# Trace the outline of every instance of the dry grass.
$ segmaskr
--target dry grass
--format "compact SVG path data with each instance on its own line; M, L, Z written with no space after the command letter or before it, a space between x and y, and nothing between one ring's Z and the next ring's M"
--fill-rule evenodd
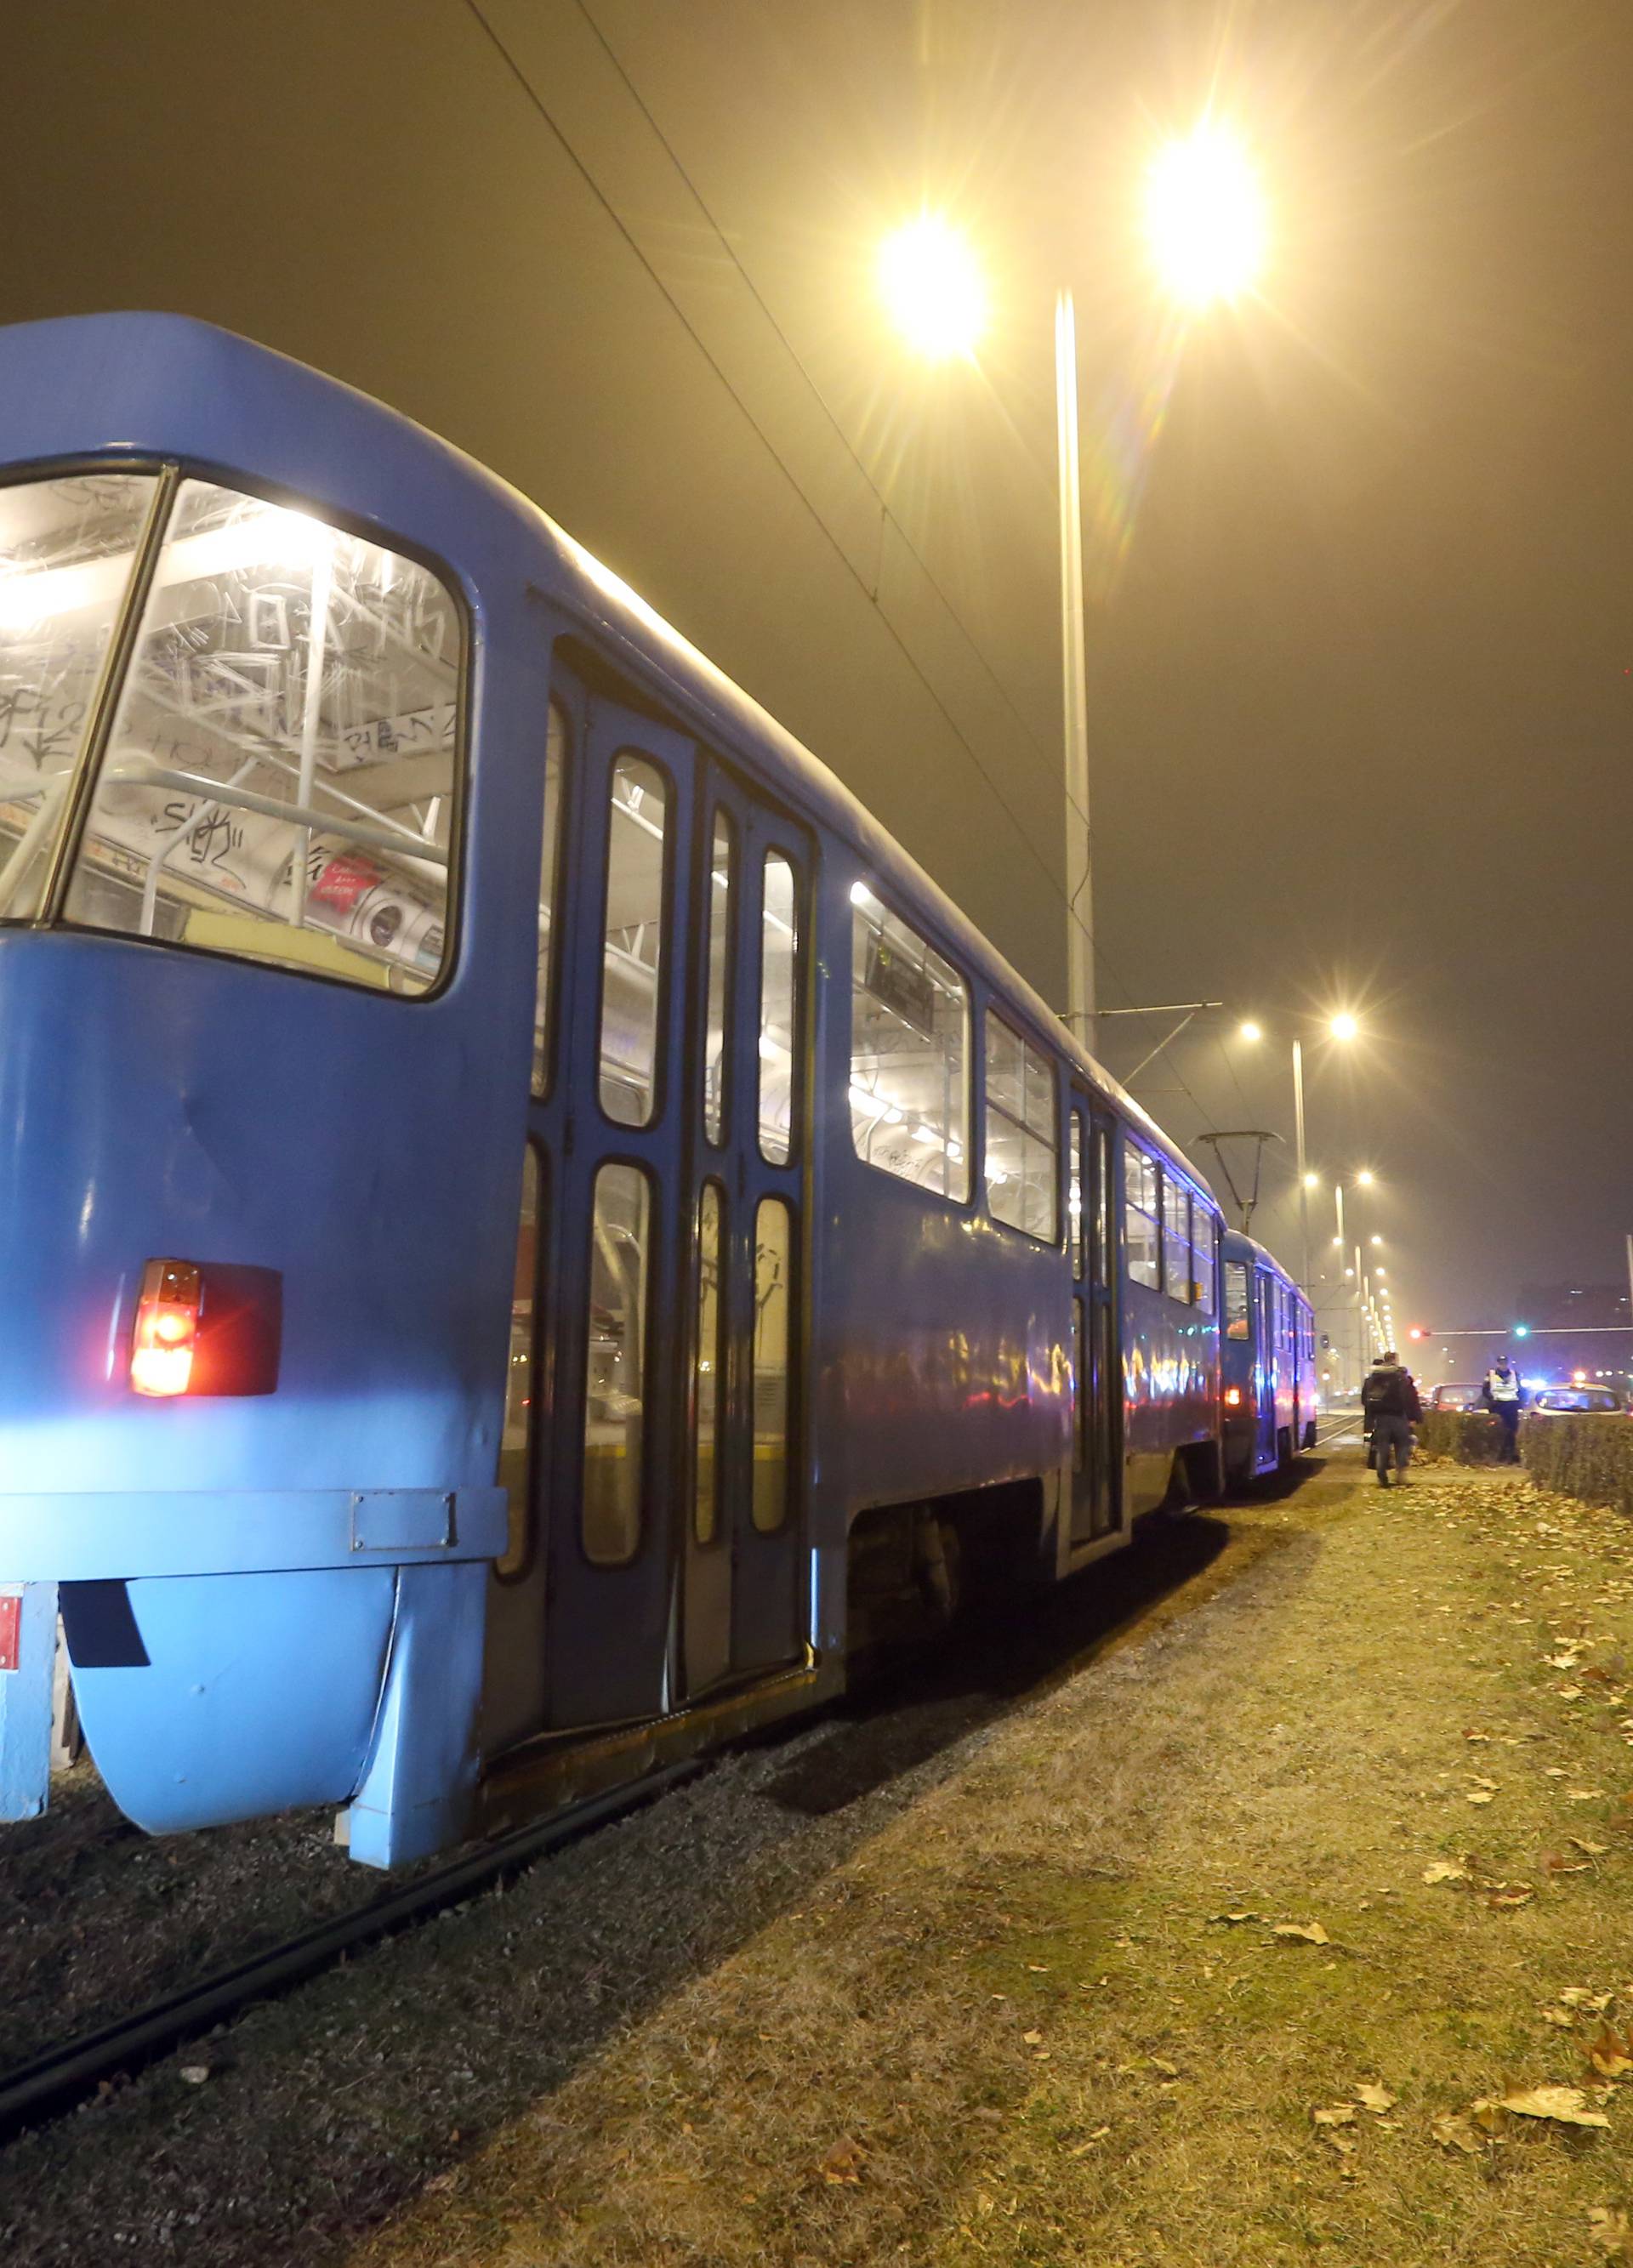
M993 1731L967 1764L720 1965L684 1984L351 2257L356 2268L566 2268L566 2264L1094 2263L1097 2268L1268 2268L1282 2262L1540 2264L1602 2258L1633 2193L1624 2142L1632 2112L1607 2088L1607 2132L1488 2112L1448 2146L1434 2124L1518 2087L1603 2085L1584 2052L1603 2020L1558 1995L1612 1993L1606 2015L1633 2017L1633 1765L1622 1649L1633 1636L1633 1537L1616 1517L1474 1473L1433 1473L1400 1492L1321 1488L1242 1519L1283 1544L1199 1611L1082 1673ZM1379 2085L1394 2103L1324 2126L1312 2112L1356 2102L1362 2084ZM1434 1861L1467 1866L1469 1882L1424 1883ZM1282 1923L1320 1923L1330 1942L1275 1936Z

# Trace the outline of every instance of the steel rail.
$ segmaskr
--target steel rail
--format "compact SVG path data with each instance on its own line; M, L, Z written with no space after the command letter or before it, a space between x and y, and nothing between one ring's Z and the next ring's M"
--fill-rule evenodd
M69 2109L92 2094L100 2082L139 2070L253 2003L277 1997L333 1967L344 1955L440 1914L614 1818L645 1807L680 1781L704 1770L703 1759L685 1758L635 1784L610 1790L477 1849L464 1858L233 1967L223 1970L125 2018L65 2043L0 2075L0 2143Z

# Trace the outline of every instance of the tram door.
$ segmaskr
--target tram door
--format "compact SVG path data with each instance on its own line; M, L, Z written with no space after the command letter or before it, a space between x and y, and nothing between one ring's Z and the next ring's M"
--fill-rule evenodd
M1084 1094L1073 1093L1068 1141L1070 1183L1068 1207L1073 1258L1073 1312L1075 1403L1071 1542L1076 1545L1115 1531L1122 1527L1121 1384L1117 1312L1113 1140L1111 1127L1094 1115Z
M530 1130L549 1183L548 1238L542 1238L537 1299L549 1321L539 1369L546 1423L536 1431L532 1508L543 1553L543 1637L546 1723L564 1730L661 1714L675 1703L676 1543L683 1506L675 1454L685 1382L677 1320L685 1310L683 1234L688 1191L686 1042L693 976L687 903L695 841L698 752L693 742L557 672L557 715L566 758L551 956L557 1034L548 1093L533 1102Z
M689 1230L690 1329L677 1335L690 1366L685 1418L681 1670L686 1697L796 1660L802 1652L807 1559L800 1458L803 1185L808 1147L806 1054L810 855L803 832L713 762L700 774L692 932L698 953L691 1049L692 1207Z
M796 1456L804 1117L805 939L810 858L802 834L740 787L689 739L558 673L554 732L565 756L551 989L557 1023L552 1070L536 1082L529 1129L536 1178L546 1187L533 1275L544 1326L537 1363L542 1422L533 1426L532 1508L543 1550L544 1717L556 1730L617 1724L669 1712L712 1686L799 1658L806 1548Z
M1257 1454L1261 1468L1277 1457L1280 1294L1279 1285L1266 1271L1255 1270L1257 1307L1256 1424Z

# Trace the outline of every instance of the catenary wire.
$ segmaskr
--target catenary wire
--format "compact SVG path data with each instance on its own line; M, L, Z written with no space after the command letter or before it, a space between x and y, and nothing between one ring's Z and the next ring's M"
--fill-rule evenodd
M797 479L794 472L639 244L636 237L488 18L478 0L464 0L468 11L523 94L654 284L845 569L863 591L885 632L919 681L1010 822L1017 838L1037 866L1052 895L1059 900L1119 991L1131 1002L1134 995L1109 961L1071 896L1055 876L1016 810L944 700Z

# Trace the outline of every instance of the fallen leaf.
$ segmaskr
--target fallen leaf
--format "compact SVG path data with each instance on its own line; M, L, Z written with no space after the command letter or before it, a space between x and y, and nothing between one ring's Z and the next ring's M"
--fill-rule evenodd
M861 2168L868 2154L859 2146L847 2139L835 2144L822 2161L819 2169L824 2181L834 2184L856 2184L860 2183Z
M1356 2105L1353 2102L1346 2102L1328 2106L1312 2109L1312 2121L1319 2126L1328 2127L1350 2124L1355 2121Z
M1621 2250L1624 2257L1633 2257L1633 2227L1625 2210L1618 2208L1599 2207L1589 2210L1589 2241L1599 2250L1610 2255Z
M1486 2146L1483 2139L1467 2118L1459 2115L1444 2115L1432 2120L1430 2131L1433 2139L1444 2147L1456 2149L1468 2154L1481 2154Z
M1236 1911L1215 1914L1208 1918L1211 1921L1236 1925L1263 1919L1262 1915L1248 1911Z
M1169 2078L1177 2078L1179 2074L1179 2068L1172 2063L1160 2057L1153 2056L1150 2059L1151 2066Z
M1025 1964L1029 1972L1044 1974L1050 1973L1048 1967L1045 1964L1029 1963Z
M1277 1938L1306 1941L1319 1945L1326 1945L1332 1941L1319 1921L1309 1924L1283 1923L1275 1926L1274 1933Z
M1573 1845L1591 1857L1607 1855L1609 1846L1592 1840L1573 1836L1567 1838Z
M1035 2046L1042 2043L1044 2036L1039 2030L1027 2030L1023 2036L1025 2043Z
M1583 1697L1582 1690L1578 1685L1570 1684L1555 1689L1557 1697L1569 1701L1575 1701Z
M1471 1805L1482 1806L1491 1803L1494 1799L1493 1793L1488 1790L1476 1789L1467 1792L1467 1800Z
M1605 1793L1604 1790L1598 1788L1588 1789L1570 1789L1566 1791L1567 1800L1575 1802L1589 1801L1602 1799Z
M1356 2097L1361 2106L1376 2115L1381 2115L1393 2107L1397 2099L1380 2085L1366 2082L1356 2089Z
M1526 1885L1493 1885L1485 1896L1488 1907L1496 1910L1511 1909L1528 1904L1534 1896L1534 1890Z
M1615 2079L1633 2070L1633 2035L1625 2039L1607 2022L1602 2022L1599 2034L1586 2047L1585 2052L1592 2067L1603 2078Z
M1465 1881L1471 1879L1467 1866L1459 1862L1436 1861L1423 1870L1422 1879L1425 1884L1433 1885L1447 1881Z
M1588 2108L1582 2088L1553 2084L1509 2093L1500 2099L1500 2108L1516 2115L1547 2119L1563 2124L1607 2129L1611 2121L1603 2111Z

